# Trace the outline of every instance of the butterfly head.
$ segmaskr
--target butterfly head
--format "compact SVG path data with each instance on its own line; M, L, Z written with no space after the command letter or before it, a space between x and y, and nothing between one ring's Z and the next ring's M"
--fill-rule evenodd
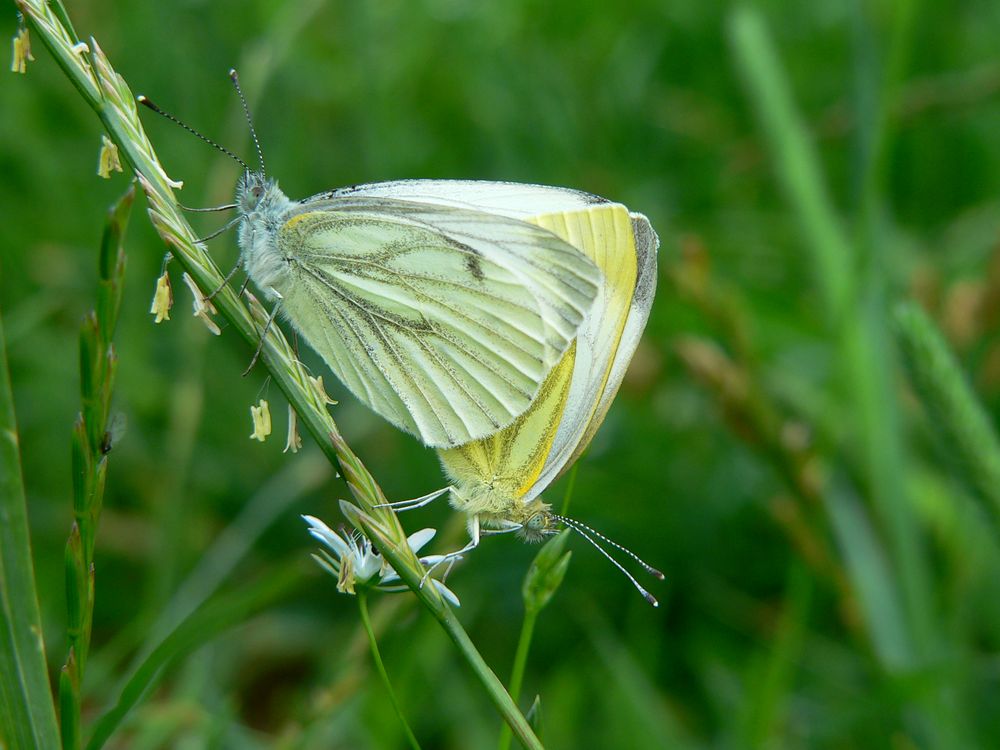
M525 542L534 543L542 541L557 530L557 523L550 510L550 506L540 500L536 500L525 507L525 519L521 523L518 534Z
M274 179L266 177L262 171L254 171L246 170L238 182L236 200L239 211L245 215L266 210L268 206L278 201L279 197L284 198Z

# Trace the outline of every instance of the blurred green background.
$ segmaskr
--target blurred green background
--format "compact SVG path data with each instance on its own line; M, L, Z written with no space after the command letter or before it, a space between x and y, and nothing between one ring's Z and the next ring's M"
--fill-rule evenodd
M351 183L400 178L479 178L565 185L608 196L648 215L661 238L659 289L646 335L607 422L577 469L571 512L664 570L654 611L609 564L577 538L568 578L537 626L522 703L541 695L545 744L551 748L995 747L1000 740L1000 558L986 490L968 478L993 443L968 447L950 433L914 390L896 343L892 311L899 300L917 300L940 327L991 418L1000 411L1000 4L987 1L756 3L753 18L726 3L437 0L123 3L83 0L66 3L81 36L94 35L131 87L249 159L248 135L225 72L235 64L248 94L270 172L292 198ZM340 523L336 500L348 494L313 447L283 455L285 405L260 368L241 378L252 352L231 333L214 338L190 314L190 297L175 270L173 319L156 327L148 311L165 248L145 220L140 199L129 226L127 286L116 340L121 362L114 405L124 429L113 451L96 556L97 602L84 712L91 721L110 706L137 659L208 593L264 591L253 615L167 667L161 683L131 715L113 747L396 748L405 742L371 669L355 606L311 561L302 512ZM52 674L64 660L63 549L71 520L69 432L79 408L77 342L80 319L94 304L98 243L106 209L127 187L124 177L96 178L100 125L36 39L27 76L0 75L0 224L3 228L0 292L19 423L40 597ZM494 748L500 720L441 632L406 594L372 601L386 664L424 748ZM522 615L520 583L535 550L503 537L488 540L451 577L464 625L498 675L509 671ZM434 455L364 411L328 376L340 428L393 500L423 495L443 483ZM184 132L148 112L147 129L188 206L228 201L238 168ZM753 21L763 18L820 169L819 184L781 111ZM443 502L402 517L406 528L439 527L438 551L462 538L462 523ZM249 405L270 397L276 432L265 445L250 441ZM222 269L237 259L231 232L209 245ZM221 220L209 214L193 223L207 235ZM14 34L14 11L8 7L3 33ZM545 496L562 498L565 479Z

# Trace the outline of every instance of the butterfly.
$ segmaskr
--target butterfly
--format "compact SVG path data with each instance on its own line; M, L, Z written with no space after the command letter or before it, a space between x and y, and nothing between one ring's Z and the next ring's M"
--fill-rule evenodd
M598 196L564 188L501 182L408 180L347 187L292 202L265 173L262 152L235 70L229 72L244 110L261 168L252 171L243 160L142 97L138 100L242 164L236 202L238 231L242 265L252 281L277 303L268 325L280 309L356 397L386 419L436 449L452 486L415 500L392 504L398 510L420 507L447 492L453 506L469 516L470 544L441 560L453 559L477 545L482 534L516 531L528 541L538 541L565 524L585 537L622 571L653 605L657 602L593 537L599 538L632 557L654 576L664 577L631 552L574 519L555 514L539 495L584 452L610 408L646 323L654 295L658 238L646 217Z
M529 408L547 374L565 354L597 295L601 275L592 259L548 228L523 220L524 213L544 211L551 189L512 184L453 181L403 181L351 187L292 201L264 171L263 158L235 71L231 71L258 153L260 168L252 171L244 161L140 96L139 102L174 121L244 166L232 207L236 209L241 263L249 278L275 305L269 324L279 310L357 398L381 416L430 447L451 447L480 439L506 427Z
M581 250L602 272L594 305L586 312L575 339L546 377L529 409L508 426L485 438L437 451L451 486L416 500L394 504L398 511L420 507L447 492L453 507L467 515L471 541L462 549L444 558L457 557L477 546L482 535L515 532L528 541L538 541L565 525L584 536L627 576L649 602L657 602L596 540L600 539L636 560L648 572L662 579L663 575L626 549L575 519L555 514L540 494L573 464L590 443L610 408L645 326L655 293L658 238L646 217L619 204L567 189L533 187L535 201L494 207L522 220L544 228ZM424 186L415 184L411 189L423 195ZM533 212L529 206L544 206L543 212Z
M546 228L516 218L495 206L502 195L527 206L545 190L493 183L455 182L386 183L336 190L301 201L289 201L273 181L258 172L244 175L236 202L242 215L239 230L242 263L252 281L280 304L281 311L358 399L393 424L433 447L450 447L485 437L509 425L529 407L546 375L569 348L587 311L593 306L600 280L596 265L573 245ZM451 195L461 200L434 199Z

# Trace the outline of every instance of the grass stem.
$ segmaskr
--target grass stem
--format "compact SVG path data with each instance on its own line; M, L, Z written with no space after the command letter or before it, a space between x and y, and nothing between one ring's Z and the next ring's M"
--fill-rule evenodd
M357 594L357 598L361 620L368 639L374 663L404 732L411 747L415 750L420 750L420 746L404 715L401 705L393 688L382 659L375 634L370 619L367 603L367 592L359 590Z

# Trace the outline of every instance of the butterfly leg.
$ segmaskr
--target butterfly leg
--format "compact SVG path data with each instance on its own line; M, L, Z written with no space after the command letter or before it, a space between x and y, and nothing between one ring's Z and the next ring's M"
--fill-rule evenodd
M466 553L471 551L476 548L479 544L482 534L478 514L471 517L469 525L470 541L462 548L456 551L443 555L435 562L428 567L419 584L421 589L433 571L438 567L444 563L452 564L459 559Z
M190 207L183 204L178 204L182 210L189 212L205 213L208 212L217 212L239 208L236 203L232 203L218 206L201 208L197 207Z
M196 239L196 243L204 243L211 240L227 231L239 222L242 217L237 217L228 222L220 228L203 237Z
M238 262L224 278L221 284L210 294L206 298L207 301L211 302L228 284L232 278L240 268L241 264Z
M266 321L265 325L261 333L258 345L253 357L248 367L243 373L244 378L250 373L257 362L262 352L267 335L272 324L275 319L280 308L281 301L280 296Z
M426 506L439 497L449 492L454 488L448 486L417 498L396 502L379 504L374 507L388 507L393 509L394 511L399 512L415 509Z

